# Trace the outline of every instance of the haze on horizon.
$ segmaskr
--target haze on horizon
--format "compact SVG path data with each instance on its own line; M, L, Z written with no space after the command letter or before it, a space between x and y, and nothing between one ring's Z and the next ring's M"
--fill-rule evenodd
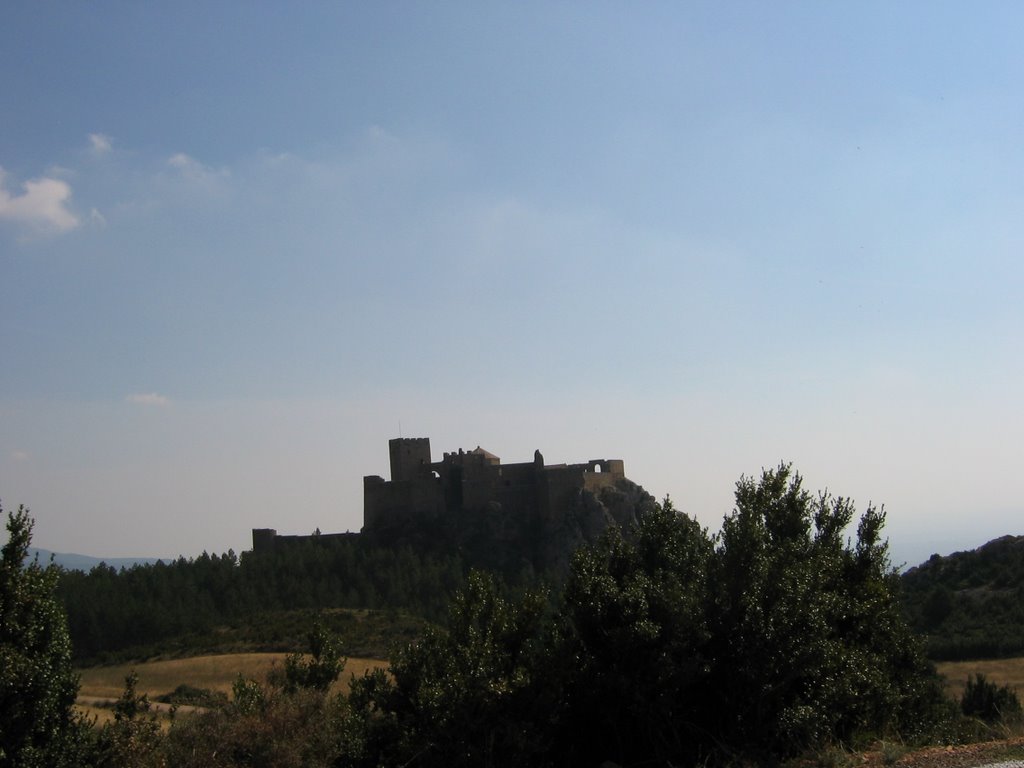
M1024 265L1023 51L1024 10L1017 3L561 3L303 4L56 4L12 4L0 11L0 356L0 496L6 509L30 506L39 548L102 556L172 556L248 549L253 526L293 533L360 529L363 474L387 474L388 438L430 436L434 454L481 445L509 462L528 461L538 448L550 462L622 457L628 476L716 530L739 477L790 460L809 486L886 506L893 561L909 563L1024 531L1024 508L1014 488L1024 427Z

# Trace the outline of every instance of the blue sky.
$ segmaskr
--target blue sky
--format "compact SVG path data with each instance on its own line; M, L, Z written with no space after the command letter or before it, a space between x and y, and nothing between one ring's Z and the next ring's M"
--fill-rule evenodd
M387 438L429 435L436 453L482 445L507 461L528 461L539 447L550 462L622 457L630 477L717 529L739 476L791 460L811 486L887 506L893 560L908 563L1024 530L1024 508L1012 484L1020 469L1024 266L1023 11L1016 3L389 3L14 3L0 10L0 355L0 499L33 508L38 547L103 556L161 556L249 548L249 528L359 530L363 474L387 474Z

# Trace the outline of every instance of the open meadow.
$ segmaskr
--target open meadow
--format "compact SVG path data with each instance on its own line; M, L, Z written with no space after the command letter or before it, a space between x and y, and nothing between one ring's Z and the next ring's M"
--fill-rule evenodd
M273 671L282 669L287 653L240 653L233 654L200 656L188 658L150 661L139 663L91 667L78 670L81 680L78 701L79 708L102 723L112 718L111 704L117 700L124 690L126 677L133 671L138 675L137 693L147 695L152 703L158 697L172 692L181 684L230 695L234 683L239 676L264 683ZM360 677L367 671L388 666L386 661L367 658L349 658L332 691L347 692L352 675ZM169 706L154 704L157 709L167 711ZM179 711L186 712L191 708L181 707Z
M81 677L80 702L113 702L122 694L127 674L134 670L138 676L137 690L141 694L147 694L152 701L184 684L230 695L234 682L239 676L264 682L274 670L283 668L286 653L237 653L94 667L77 670ZM969 675L980 673L993 682L1024 692L1024 657L1010 659L944 662L938 663L937 668L945 678L950 696L959 698ZM337 692L346 692L352 675L361 676L368 670L387 667L387 661L367 658L349 658L333 690Z
M963 692L967 679L974 674L982 674L990 681L999 685L1006 685L1016 690L1019 695L1024 695L1024 656L1015 658L948 662L937 663L938 671L945 677L947 691L950 696L959 699Z

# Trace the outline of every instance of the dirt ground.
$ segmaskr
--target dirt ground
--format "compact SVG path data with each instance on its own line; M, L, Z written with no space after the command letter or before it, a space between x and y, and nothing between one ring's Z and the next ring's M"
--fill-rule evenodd
M980 766L1012 762L1017 762L1024 767L1024 736L1005 740L947 747L934 747L913 751L909 751L897 757L891 752L887 753L881 749L857 755L851 755L847 764L848 768L945 768L976 768Z

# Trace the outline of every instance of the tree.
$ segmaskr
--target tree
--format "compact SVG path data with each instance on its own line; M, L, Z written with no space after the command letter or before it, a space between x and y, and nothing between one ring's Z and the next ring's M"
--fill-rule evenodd
M898 578L889 563L887 544L881 537L885 511L869 506L857 525L854 545L844 538L856 510L849 499L805 492L800 475L784 464L762 473L760 480L744 477L737 483L735 511L724 520L710 577L715 593L708 612L713 634L717 637L712 679L713 707L719 719L714 728L740 750L782 755L830 742L848 742L856 734L895 731L912 738L941 711L937 677L904 621L897 598Z
M99 767L104 768L158 768L162 763L159 753L162 738L159 720L146 694L137 694L138 674L133 670L125 679L125 687L114 707L114 721L104 725L99 738Z
M17 512L7 513L8 540L0 553L0 766L55 766L76 764L74 753L81 743L83 724L73 711L79 681L71 668L71 649L64 610L55 595L59 569L54 565L41 566L37 560L26 562L34 523L27 509L20 507Z
M700 757L705 739L701 724L709 638L705 612L708 561L712 553L712 540L695 520L676 511L668 498L626 532L611 527L596 545L579 551L573 561L565 590L554 662L547 665L562 672L566 706L558 745L566 763L596 764L609 759L622 763L649 761L653 764Z
M308 660L298 653L290 654L285 661L285 688L290 694L300 689L309 689L325 693L338 678L346 662L342 655L337 639L326 629L321 618L317 615L307 636L310 655Z
M448 631L432 630L418 643L408 647L394 657L389 677L378 671L353 682L350 699L352 732L344 765L511 766L534 765L548 748L546 726L557 713L557 681L545 664L547 643L546 595L530 592L518 601L505 599L492 576L473 571L451 605Z

